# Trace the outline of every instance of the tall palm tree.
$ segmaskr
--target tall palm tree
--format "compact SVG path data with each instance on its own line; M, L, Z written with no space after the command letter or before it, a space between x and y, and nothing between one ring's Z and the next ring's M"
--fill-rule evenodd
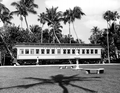
M79 21L84 14L85 16L85 13L83 13L81 8L77 6L76 5L73 9L73 12L75 19L79 19ZM80 43L80 40L77 35L74 24L74 20L72 23L73 24L73 28L77 38L79 43Z
M46 8L46 13L44 17L44 18L46 21L48 25L48 26L52 27L53 30L52 30L54 34L53 38L56 38L57 42L60 43L60 41L57 35L56 36L56 31L58 31L58 27L61 28L62 27L60 23L62 20L63 22L62 13L61 11L57 11L58 7L54 7L56 8L53 7L52 8L48 8L50 9Z
M110 64L110 55L109 46L110 48L109 43L109 29L112 23L110 22L115 21L116 21L117 18L119 18L119 16L117 12L115 12L117 11L113 12L109 10L107 11L103 14L103 18L106 20L107 24L107 42L108 52L107 50L108 54L108 61Z
M70 9L66 10L63 15L64 17L64 21L65 25L67 22L69 25L69 34L70 44L71 42L71 37L70 24L72 23L73 24L73 28L77 38L79 40L76 32L75 29L74 23L75 19L81 19L81 16L85 15L85 13L83 13L80 7L76 6L72 9L74 10ZM79 42L80 44L80 41Z
M41 29L42 27L41 34L41 43L43 43L43 26L44 26L46 22L44 18L45 14L44 11L42 14L41 12L39 16L38 14L39 19L38 17L38 22L39 20L41 25L42 23Z
M22 29L23 16L23 11L22 4L20 2L16 3L18 2L15 2L11 3L11 5L16 7L17 10L15 11L10 12L13 14L17 14L15 15L20 16L21 23L21 27Z
M113 13L111 11L107 11L103 14L103 18L107 21L107 44L108 50L107 48L108 52L107 50L108 54L108 61L110 64L110 57L109 44L109 38L108 34L109 36L108 25L110 26L111 21L113 16Z
M71 34L70 27L70 23L73 22L74 18L73 17L73 12L70 8L69 10L66 10L63 14L64 18L64 22L65 24L68 23L69 25L69 35L68 36L70 41L69 41L71 44Z
M20 16L21 23L23 19L22 17L24 17L24 19L26 23L27 29L29 29L27 20L26 16L28 16L28 13L37 14L37 13L34 9L34 8L38 8L38 5L34 3L34 0L19 0L21 1L11 3L11 5L16 7L17 10L12 12L14 14L16 14Z

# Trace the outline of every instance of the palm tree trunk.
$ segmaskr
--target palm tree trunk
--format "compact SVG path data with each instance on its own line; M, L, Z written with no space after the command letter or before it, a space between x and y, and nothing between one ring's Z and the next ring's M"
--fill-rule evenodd
M42 25L41 36L41 43L43 43L43 28L44 24Z
M61 43L57 36L55 32L55 29L54 32L55 37L60 45L60 43Z
M21 28L23 28L22 19L21 21Z
M54 35L57 40L59 44L61 43L57 36L55 32L55 26L53 30L54 31Z
M55 32L55 24L53 22L47 18L45 19L49 20L52 24L53 23L54 25L53 29L55 37L57 40L59 44L61 43L57 36Z
M23 28L22 22L23 22L22 16L20 15L21 24L21 28Z
M114 32L116 32L116 25L114 20ZM115 56L116 60L117 58L117 52L115 52ZM113 40L115 46L115 42L114 37ZM115 51L117 50L116 45L115 47Z
M80 45L80 41L76 32L75 27L73 22L72 21L74 31L79 43Z
M29 29L27 20L26 16L24 16L25 22L28 30L31 32Z
M110 64L110 59L109 46L109 36L108 25L108 21L107 23L107 40L108 52L107 50L108 54L108 61Z
M55 43L55 36L53 36L52 43Z
M71 45L71 37L70 25L70 21L69 24L69 39L70 41L69 41Z

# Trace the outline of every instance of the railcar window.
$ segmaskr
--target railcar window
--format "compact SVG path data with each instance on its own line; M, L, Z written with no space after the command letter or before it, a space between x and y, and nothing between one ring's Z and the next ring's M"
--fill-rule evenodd
M80 54L80 49L77 49L78 54Z
M57 49L57 53L60 54L61 52L61 50L59 49Z
M50 49L48 49L46 50L47 54L50 54Z
M41 49L41 54L44 54L45 50L43 49Z
M86 52L86 54L89 54L89 49L87 49Z
M39 49L36 49L36 54L39 54Z
M95 54L99 53L98 52L97 48L96 50L95 48Z
M67 52L67 54L70 54L70 49L68 49Z
M31 49L30 52L32 54L34 54L34 49Z
M93 54L93 49L91 49L91 54Z
M72 54L75 54L75 49L72 49Z
M52 49L52 54L55 54L55 49Z
M63 49L63 54L66 54L66 49Z
M24 49L20 49L20 54L24 54Z
M85 49L82 49L82 54L85 54Z
M25 54L29 54L29 49L25 49Z

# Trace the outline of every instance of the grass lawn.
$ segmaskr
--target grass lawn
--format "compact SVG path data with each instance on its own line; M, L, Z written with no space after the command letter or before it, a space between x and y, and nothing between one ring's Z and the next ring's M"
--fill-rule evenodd
M54 67L44 67L46 66L40 67L41 66L33 67L0 67L0 93L120 93L120 65L82 65L79 67L86 68L105 68L105 73L101 74L86 74L85 71L78 70L74 70L70 68L64 69L58 69L60 68L56 66Z

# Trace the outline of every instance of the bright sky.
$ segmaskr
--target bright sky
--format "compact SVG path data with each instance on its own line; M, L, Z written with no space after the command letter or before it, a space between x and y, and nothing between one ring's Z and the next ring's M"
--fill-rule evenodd
M106 21L102 18L103 12L104 14L107 10L116 11L120 14L120 0L35 0L35 4L36 3L40 6L38 7L40 8L36 9L38 13L37 15L34 15L30 14L27 18L29 25L32 25L39 24L38 20L37 22L38 16L36 16L40 13L44 11L45 11L45 7L51 8L52 6L56 7L58 6L60 11L65 11L67 9L75 7L73 6L77 6L81 7L82 11L87 15L85 16L83 16L81 20L77 20L75 21L75 25L76 31L78 35L78 37L84 41L86 42L84 43L89 43L88 37L89 38L91 34L90 31L93 27L93 26L97 26L101 29L105 28L106 26ZM13 10L15 10L15 8L9 4L14 1L19 1L17 0L0 0L4 4L12 11ZM16 25L20 25L21 21L20 23L19 17L15 16L14 15L14 19L11 21ZM68 24L67 25L63 25L64 27L62 32L64 33L62 34L67 34L69 33L69 29ZM76 38L75 34L71 25L71 32L73 36L74 37ZM24 27L26 27L26 26L24 22ZM2 25L1 23L0 25Z

